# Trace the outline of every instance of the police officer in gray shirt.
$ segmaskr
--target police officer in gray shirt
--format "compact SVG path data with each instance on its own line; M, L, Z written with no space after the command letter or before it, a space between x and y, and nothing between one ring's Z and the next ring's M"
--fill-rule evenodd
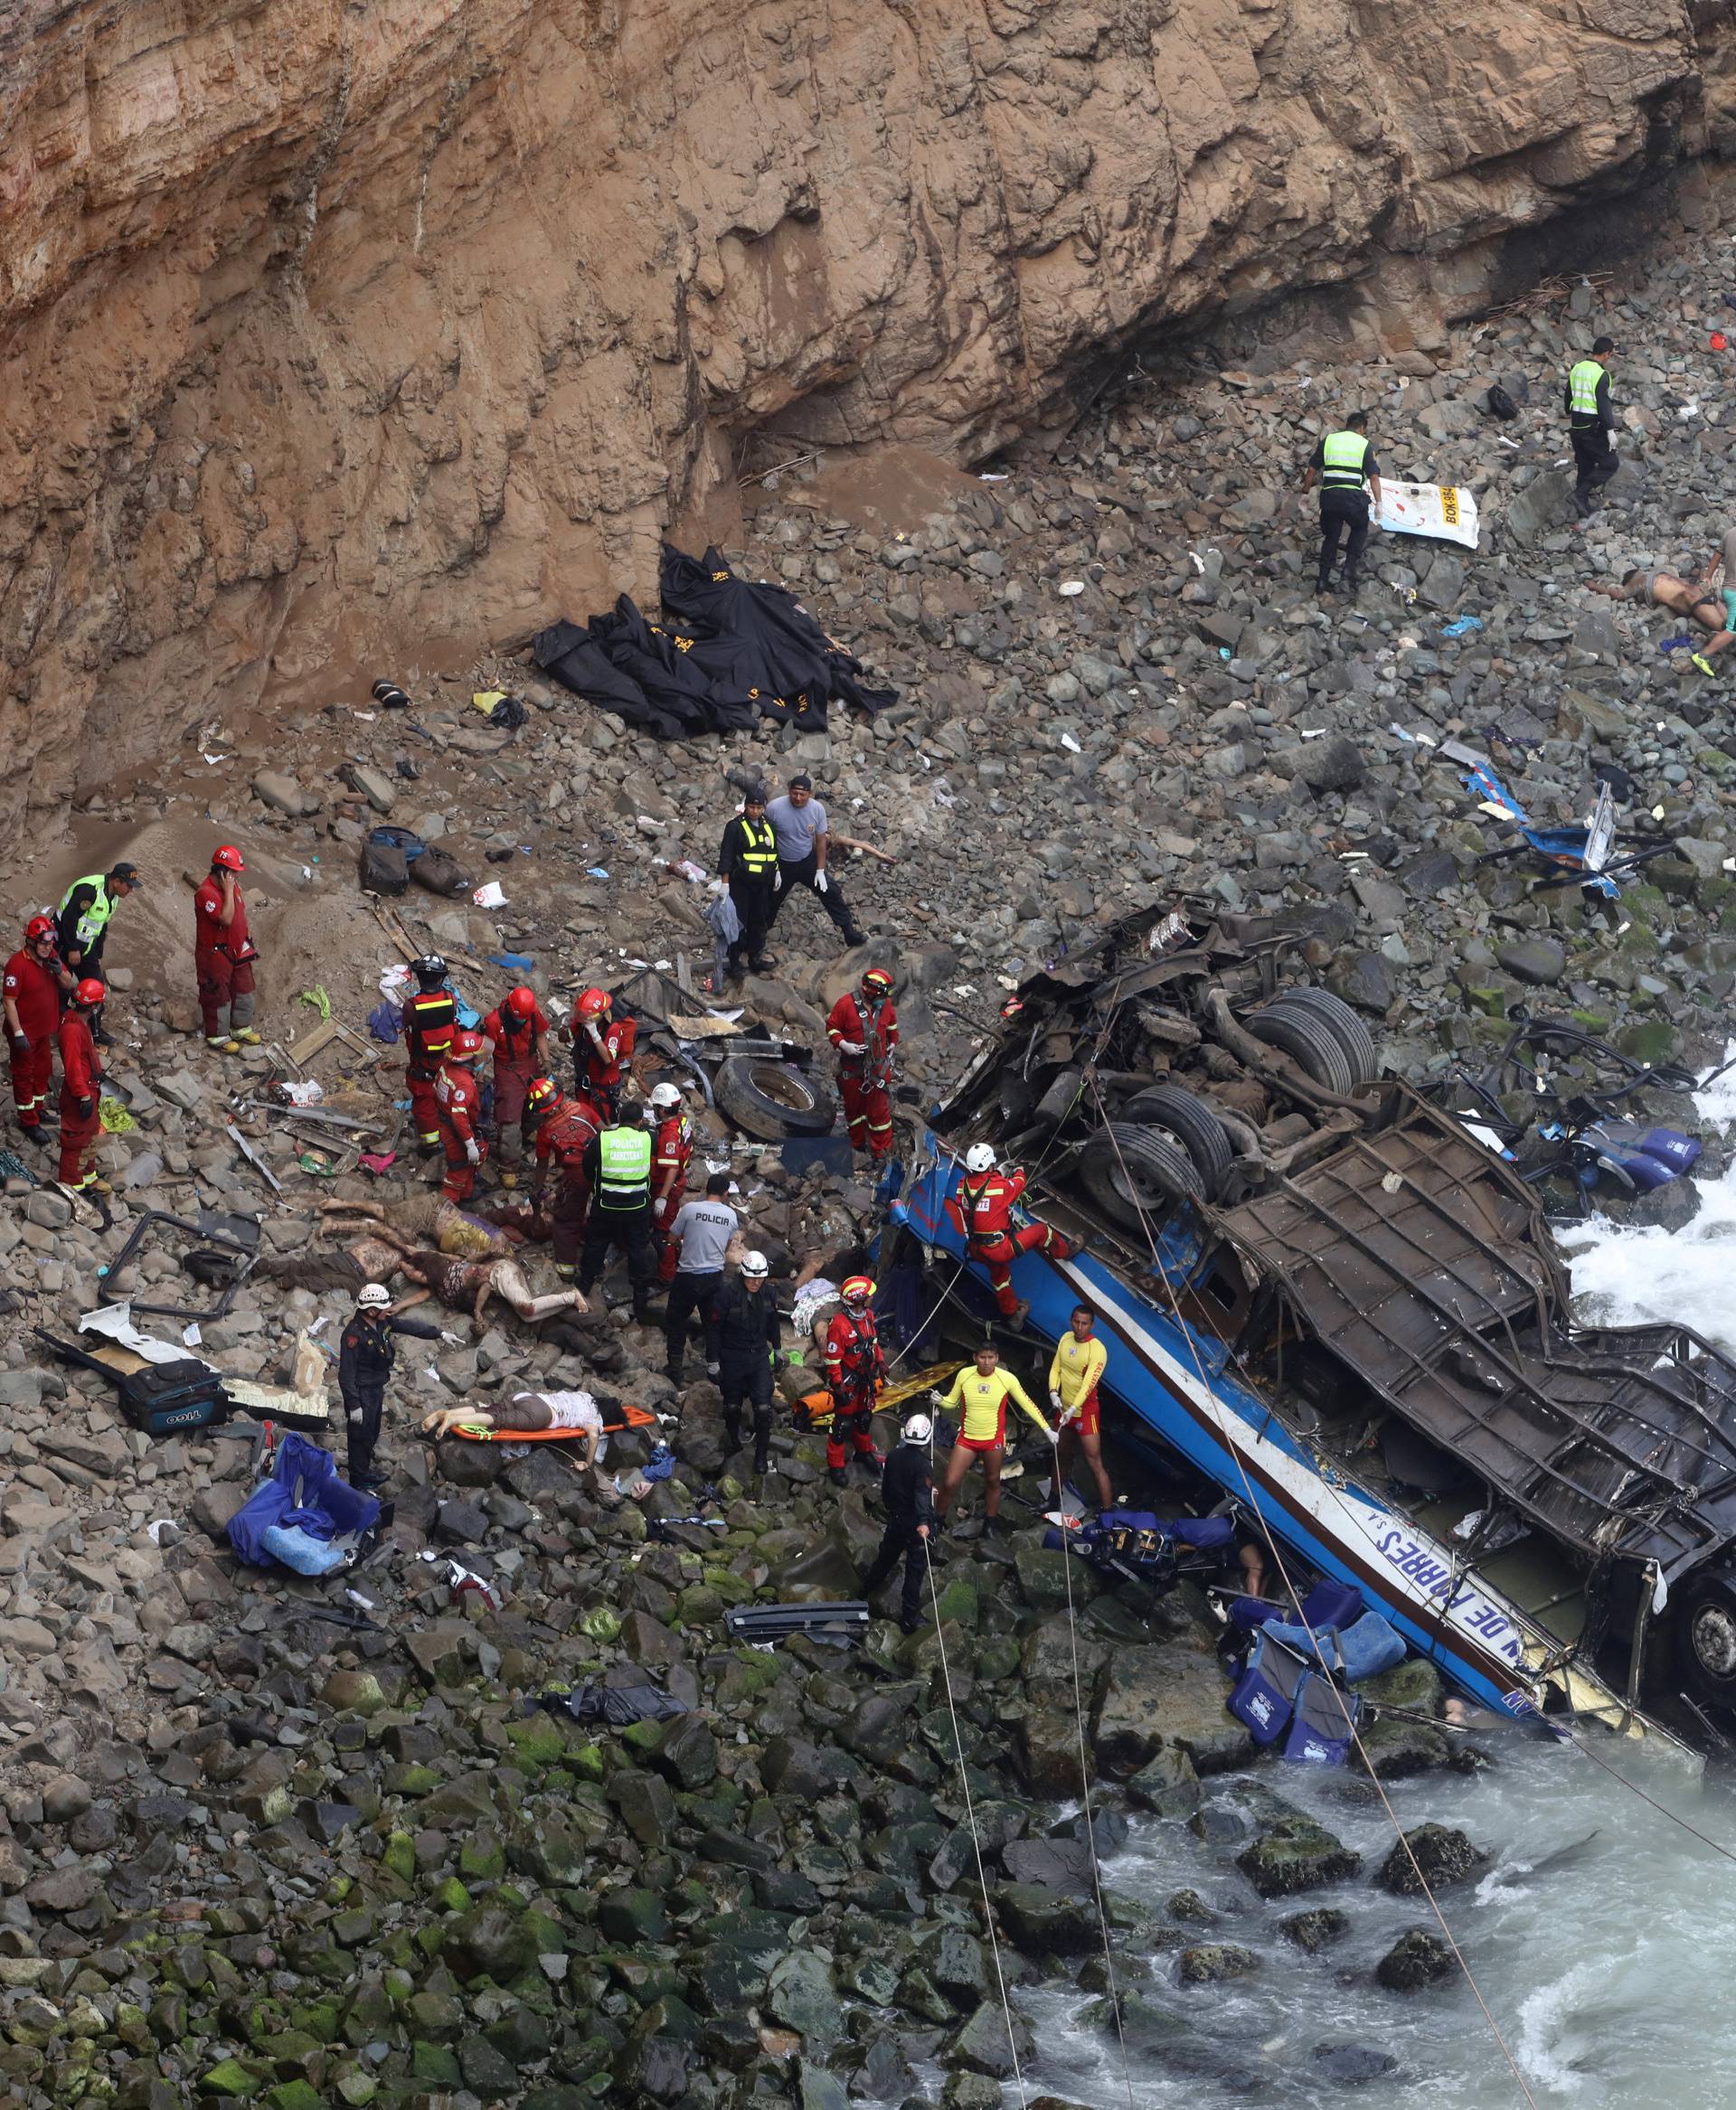
M707 1180L705 1198L685 1201L670 1226L670 1236L678 1248L677 1273L669 1291L665 1315L666 1374L677 1386L684 1381L683 1361L688 1327L694 1312L707 1309L722 1282L728 1247L739 1229L739 1217L722 1198L729 1192L729 1174L713 1173Z
M826 867L830 835L826 807L813 796L811 779L804 773L789 777L787 794L769 802L766 812L775 834L778 862L778 880L771 908L771 918L774 922L788 895L799 885L815 893L848 947L854 947L865 942L838 884Z

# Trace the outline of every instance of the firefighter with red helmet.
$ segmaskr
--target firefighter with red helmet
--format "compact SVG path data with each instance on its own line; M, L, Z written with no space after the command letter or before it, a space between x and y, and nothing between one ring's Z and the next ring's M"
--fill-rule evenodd
M245 906L240 890L239 875L246 869L241 851L227 843L213 852L210 871L194 893L194 963L198 997L207 1044L221 1052L236 1054L243 1045L259 1045L260 1037L254 1028L256 985L253 964L259 954L250 937Z
M406 1072L411 1106L411 1117L422 1155L431 1154L440 1144L442 1125L435 1090L441 1065L458 1025L458 1001L448 983L448 966L442 957L429 954L410 963L417 987L401 1008L401 1022L407 1054Z
M846 1436L857 1460L878 1469L885 1461L873 1444L871 1424L879 1389L887 1369L873 1308L873 1284L870 1276L857 1275L847 1277L840 1286L842 1307L827 1327L825 1349L826 1380L833 1401L833 1416L826 1453L829 1475L835 1484L844 1484L847 1478Z
M435 1083L434 1093L446 1164L442 1192L455 1203L469 1200L475 1192L476 1171L486 1156L488 1145L480 1127L480 1092L474 1067L484 1045L481 1034L460 1026L453 1031Z
M675 1281L679 1259L679 1248L668 1233L682 1205L693 1147L692 1126L684 1111L681 1091L675 1082L665 1080L652 1088L648 1103L657 1120L652 1173L652 1204L653 1235L659 1247L657 1279L665 1286Z
M72 992L76 982L58 957L53 918L40 913L26 922L22 947L6 961L4 972L4 1006L13 1092L20 1126L24 1135L40 1140L43 1134L43 1111L52 1074L54 1051L61 1009L61 994Z
M91 1189L105 1194L111 1191L107 1182L97 1178L94 1157L101 1137L99 1109L103 1069L93 1035L93 1023L107 996L104 984L93 976L78 980L57 1032L61 1063L60 1182L68 1190Z
M564 1097L552 1078L544 1076L533 1079L526 1095L525 1121L534 1125L534 1163L531 1196L534 1207L541 1210L552 1173L557 1182L550 1223L555 1271L563 1280L571 1280L576 1274L589 1217L590 1190L584 1168L586 1152L603 1128L602 1110L584 1097Z
M892 978L883 967L870 967L863 975L857 991L842 994L828 1015L826 1031L839 1059L839 1086L853 1150L867 1153L876 1162L890 1156L892 1148L892 1071L900 1031L892 996Z
M613 1000L608 992L594 985L582 991L575 1004L570 1025L573 1045L575 1087L580 1096L597 1102L613 1117L618 1113L620 1090L636 1044L637 1021L613 1018Z
M501 1161L501 1183L510 1188L516 1183L517 1171L534 1125L526 1119L526 1097L531 1082L546 1072L549 1022L531 988L523 985L511 991L504 1002L482 1019L480 1031L492 1048L495 1135Z
M1016 1296L1011 1284L1011 1265L1021 1254L1037 1250L1060 1260L1073 1257L1079 1248L1058 1231L1038 1220L1014 1221L1014 1210L1028 1182L1022 1169L997 1167L992 1145L979 1142L966 1154L964 1177L944 1204L949 1219L966 1238L967 1257L986 1267L1002 1315L1022 1323L1029 1305Z

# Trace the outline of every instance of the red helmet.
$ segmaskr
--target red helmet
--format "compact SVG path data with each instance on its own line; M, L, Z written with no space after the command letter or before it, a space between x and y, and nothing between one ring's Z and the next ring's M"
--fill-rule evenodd
M529 1020L536 1012L536 999L533 991L529 986L519 986L511 991L506 1000L505 1008L514 1016L522 1020Z
M463 1062L474 1060L479 1053L483 1045L482 1036L473 1030L459 1028L452 1033L447 1052L448 1058Z
M244 861L241 853L236 846L225 844L220 847L213 852L212 862L212 868L239 873L245 870Z
M846 1304L858 1304L872 1298L874 1289L873 1282L868 1276L855 1275L847 1278L841 1284L840 1295Z
M591 986L581 993L575 1006L575 1019L588 1020L608 1015L612 1008L612 1000L608 991Z
M107 994L105 984L99 980L93 977L85 977L78 982L73 994L75 1003L80 1005L99 1005L104 1003Z
M53 919L45 914L39 914L31 918L24 928L25 942L30 943L45 937L52 937L55 934L55 925Z
M539 1113L559 1105L561 1097L559 1088L552 1078L544 1076L533 1079L527 1087L525 1105L529 1111Z
M883 995L891 992L893 984L891 974L883 968L876 966L867 969L862 978L861 986L863 992L875 995Z

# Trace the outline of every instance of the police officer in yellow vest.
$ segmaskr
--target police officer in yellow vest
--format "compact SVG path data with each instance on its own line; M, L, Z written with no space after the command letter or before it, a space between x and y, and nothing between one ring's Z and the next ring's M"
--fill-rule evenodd
M108 872L86 875L73 881L63 897L56 915L56 942L61 958L76 979L105 979L101 966L108 927L117 903L142 883L135 865L121 860ZM91 1020L93 1038L103 1046L111 1042L102 1026L102 1011L99 1006Z
M1359 410L1347 417L1344 428L1324 435L1305 474L1301 489L1306 493L1318 477L1320 484L1319 513L1321 537L1316 592L1324 595L1331 589L1331 575L1341 535L1346 535L1344 585L1354 594L1361 583L1361 564L1370 523L1370 486L1377 506L1381 496L1380 471L1366 437L1367 412Z
M762 787L744 792L742 812L729 822L723 833L719 861L720 874L727 883L740 926L739 937L728 947L728 973L740 976L745 962L755 973L776 964L764 949L774 908L778 868L775 830L766 816L766 798Z
M606 1127L587 1146L580 1163L592 1200L580 1263L579 1286L588 1293L595 1285L611 1248L619 1248L627 1257L636 1323L649 1323L648 1305L656 1268L650 1189L654 1136L646 1124L652 1110L641 1102L623 1107L619 1119Z
M1613 339L1604 334L1594 341L1590 355L1573 363L1567 379L1564 403L1577 471L1574 497L1577 513L1583 519L1600 503L1599 488L1617 474L1619 463L1612 443L1613 418L1606 359L1614 350Z

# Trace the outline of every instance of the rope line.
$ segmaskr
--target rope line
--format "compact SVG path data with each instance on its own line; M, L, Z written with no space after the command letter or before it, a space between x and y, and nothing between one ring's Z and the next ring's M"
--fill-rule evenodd
M1551 1723L1553 1731L1586 1758L1653 1809L1727 1860L1736 1863L1736 1852L1698 1829L1687 1820L1657 1800L1595 1752L1577 1736L1559 1724Z
M948 1663L938 1587L931 1554L932 1537L921 1540L934 1616L936 1635L955 1745L955 1752L982 1896L985 1926L989 1938L998 1991L1005 2022L1010 2053L1022 2110L1025 2110L1027 2098L1014 2022L1002 1965L1000 1948L987 1886L980 1841Z
M1095 1823L1090 1794L1075 1614L1071 1582L1072 1556L1063 1531L1061 1550L1066 1583L1068 1621L1071 1657L1080 1783L1084 1806L1094 1896L1101 1936L1109 1995L1120 2053L1128 2110L1134 2110L1134 2095L1118 1992L1117 1987L1095 1833ZM1055 1469L1057 1504L1061 1505L1059 1465Z
M1105 1132L1109 1135L1151 1253L1154 1273L1162 1282L1180 1333L1184 1337L1226 1454L1234 1461L1249 1506L1258 1521L1288 1595L1296 1606L1297 1618L1322 1663L1327 1661L1285 1562L1282 1550L1254 1492L1239 1442L1231 1432L1173 1286L1118 1141L1093 1069L1086 1071ZM1450 1927L1370 1758L1342 1691L1329 1677L1325 1681L1338 1705L1348 1733L1420 1889L1530 2110L1538 2110L1535 2097Z

